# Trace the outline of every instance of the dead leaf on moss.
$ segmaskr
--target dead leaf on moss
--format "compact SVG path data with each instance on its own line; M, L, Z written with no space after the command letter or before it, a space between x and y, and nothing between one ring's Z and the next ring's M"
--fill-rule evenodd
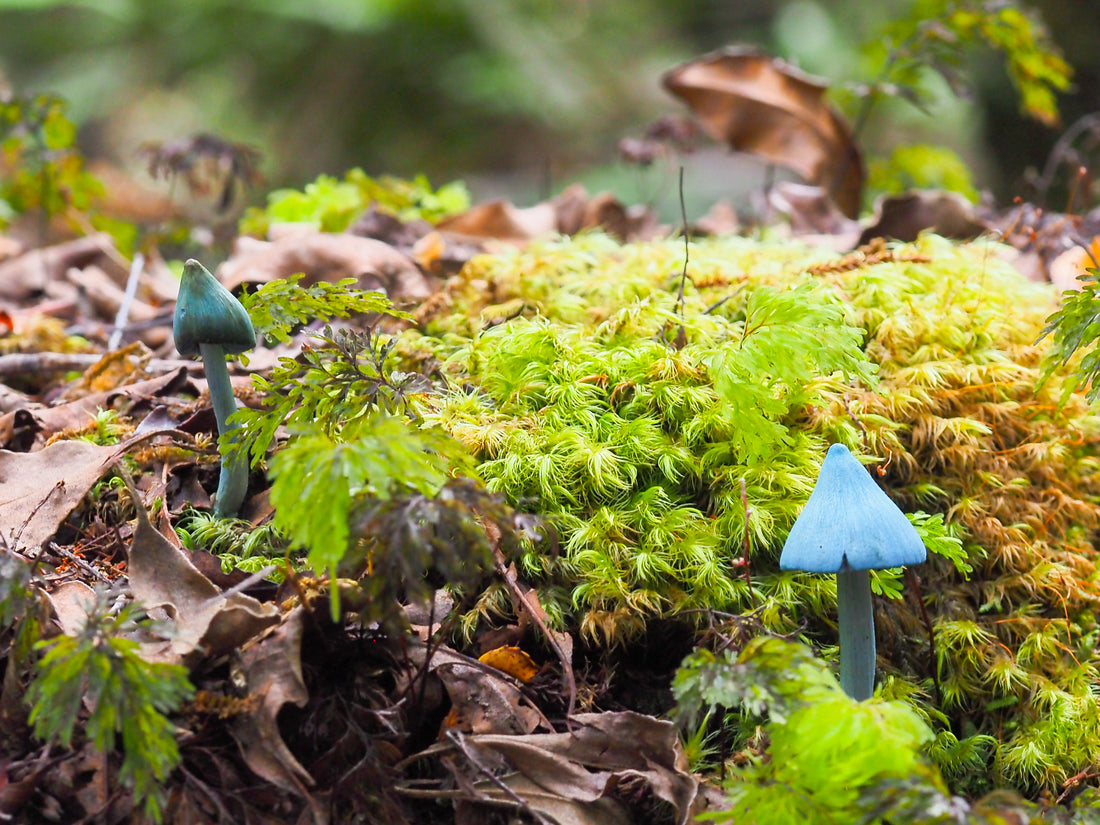
M306 287L319 281L335 282L347 278L356 278L359 288L367 290L382 289L393 302L425 299L433 290L427 279L411 259L386 243L345 233L337 234L303 230L291 233L272 242L251 240L238 244L233 256L219 267L216 274L223 284L231 290L243 284L258 285L304 272L301 284Z
M466 212L444 220L436 226L439 231L470 238L510 241L523 241L554 233L558 227L554 207L548 202L525 208L520 208L506 200L493 200L474 206Z
M858 245L864 245L877 238L890 238L906 242L914 241L922 231L930 231L945 237L963 240L975 238L990 230L990 226L977 216L973 204L960 194L938 190L915 190L901 194L884 196L875 203L875 222L863 230Z
M862 161L847 124L824 100L828 84L754 48L730 47L683 63L663 75L663 86L690 106L705 132L737 151L753 154L798 172L808 183L824 185L845 215L855 218L859 212L864 176Z

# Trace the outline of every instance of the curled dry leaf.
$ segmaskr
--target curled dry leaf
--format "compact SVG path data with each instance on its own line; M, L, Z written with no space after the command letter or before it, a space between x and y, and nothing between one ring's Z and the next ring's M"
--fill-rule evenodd
M236 716L232 732L246 763L257 775L281 788L295 790L316 809L316 804L307 788L313 786L314 780L288 748L278 729L277 716L286 704L303 707L310 698L302 675L301 644L307 607L298 606L286 615L279 627L263 638L244 648L236 657L233 667L234 680L242 684L248 695L259 697L260 704L256 711Z
M177 663L189 663L202 656L229 653L279 621L278 608L272 604L264 604L249 596L235 592L225 594L199 571L184 553L152 526L138 493L128 484L137 514L137 524L129 550L128 577L134 597L147 609L165 608L174 625L171 639L160 645L143 647L143 656L150 660Z
M753 154L798 172L808 183L822 185L828 190L844 214L855 218L859 211L864 175L862 160L848 124L823 100L828 84L753 48L731 47L686 62L664 74L664 87L689 105L707 133L737 151Z
M445 647L433 648L428 662L428 651L424 644L412 641L407 648L407 659L410 669L403 680L408 690L416 690L416 681L426 670L439 678L450 700L452 708L443 728L478 733L530 733L543 724L549 727L540 711L534 707L512 680L489 667Z

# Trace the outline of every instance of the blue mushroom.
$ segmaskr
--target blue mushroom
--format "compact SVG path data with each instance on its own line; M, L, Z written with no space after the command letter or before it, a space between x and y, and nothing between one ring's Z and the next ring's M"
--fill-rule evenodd
M869 698L873 692L876 650L869 570L902 566L926 561L927 552L919 535L908 519L875 482L867 471L843 444L834 444L828 451L810 498L790 531L781 555L780 566L784 569L837 574L837 589L842 687L848 695L857 700Z
M236 298L198 261L189 258L185 264L173 320L173 334L177 351L186 356L201 354L220 436L235 429L227 420L237 409L225 355L244 352L255 347L256 335L248 313ZM239 456L229 459L223 454L218 490L215 500L215 514L222 518L235 516L245 496L248 480L248 460Z

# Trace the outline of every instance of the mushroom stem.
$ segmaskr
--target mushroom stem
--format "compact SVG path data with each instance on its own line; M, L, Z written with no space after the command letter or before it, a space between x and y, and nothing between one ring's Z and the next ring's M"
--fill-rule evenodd
M220 437L236 428L228 422L229 417L236 411L237 407L226 362L225 348L219 344L204 343L199 346ZM216 516L223 518L232 517L237 514L245 495L248 478L248 463L239 456L227 457L223 452L219 481L214 510Z
M846 566L837 575L837 599L839 619L840 660L840 680L842 689L853 699L860 701L870 698L873 692L876 658L875 634L869 570L852 570Z

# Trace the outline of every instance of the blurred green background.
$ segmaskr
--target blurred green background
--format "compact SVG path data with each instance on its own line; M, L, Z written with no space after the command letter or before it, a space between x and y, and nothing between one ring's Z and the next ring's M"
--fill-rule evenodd
M82 2L0 0L0 88L55 92L67 98L86 153L136 167L140 144L208 131L261 149L267 186L300 185L322 172L337 174L358 165L371 174L428 175L435 184L463 177L477 200L503 194L525 204L579 179L593 188L610 188L627 202L675 203L675 167L667 162L641 171L616 159L619 138L640 135L654 118L686 110L660 87L660 75L678 62L730 43L751 42L839 83L869 79L864 46L911 6L906 0L770 0L216 0L86 0ZM898 143L926 142L949 146L967 160L977 185L1004 200L1026 192L1025 174L1043 164L1060 131L1024 119L999 56L978 50L963 66L975 89L971 100L956 99L942 84L929 115L897 99L877 109L863 140L868 156L885 156ZM1060 98L1064 126L1100 107L1100 13L1095 0L1047 0L1027 5L1043 18L1076 73L1075 89ZM689 200L698 206L723 196L735 198L759 185L763 168L714 148L686 161Z

